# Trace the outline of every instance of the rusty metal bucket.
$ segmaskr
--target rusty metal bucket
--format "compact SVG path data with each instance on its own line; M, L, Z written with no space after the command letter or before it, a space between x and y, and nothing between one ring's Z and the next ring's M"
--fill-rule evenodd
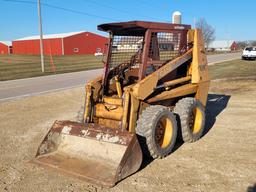
M49 168L57 169L61 172L69 174L92 183L107 187L112 187L119 181L139 170L142 160L142 153L136 135L125 131L104 127L97 124L90 123L86 124L68 121L56 121L48 133L39 147L34 162Z

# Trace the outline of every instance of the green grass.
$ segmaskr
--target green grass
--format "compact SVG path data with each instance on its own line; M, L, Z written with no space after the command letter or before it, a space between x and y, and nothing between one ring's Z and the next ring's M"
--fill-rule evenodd
M89 70L103 67L103 65L100 58L98 58L93 55L62 56L53 56L53 63L56 68L56 72L51 71L51 58L48 56L45 57L45 73L41 72L40 56L10 55L0 55L0 81L7 80L25 78L39 76L71 72L81 71L85 70ZM256 76L256 61L233 60L235 61L228 61L209 66L209 71L211 79L231 78L235 77L239 77Z
M256 61L237 60L232 60L234 61L228 61L209 66L209 71L211 79L220 79L227 78L244 77L248 77L255 76L256 78Z
M24 55L0 55L0 81L7 80L24 78L47 75L63 73L80 71L94 69L103 67L103 65L100 58L98 58L93 55L86 55L64 56L53 56L52 62L50 56L45 56L45 73L42 73L41 70L40 56ZM52 69L53 65L51 63L53 63L56 70L55 73Z
M243 51L241 50L237 50L233 51L206 51L206 54L209 55L214 55L223 54L234 53L238 53Z

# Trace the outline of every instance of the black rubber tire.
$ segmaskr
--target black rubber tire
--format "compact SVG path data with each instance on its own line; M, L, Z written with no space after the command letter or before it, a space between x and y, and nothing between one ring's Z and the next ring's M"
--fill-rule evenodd
M145 109L140 116L137 122L136 131L140 145L144 154L149 157L156 158L162 158L166 156L171 153L176 141L177 135L177 124L175 116L167 107L159 105L153 105L155 106L150 106ZM162 117L165 117L169 119L172 125L172 131L171 138L167 146L163 148L157 144L156 137L156 132L157 126Z
M84 121L84 106L81 106L80 110L77 112L76 121L80 123L83 123Z
M182 138L184 142L188 142L191 143L196 141L201 138L204 132L205 122L205 109L201 102L195 99L196 98L187 97L178 101L175 106L173 112L174 112L176 116L179 129L181 129ZM193 131L191 127L191 122L192 120L194 125L194 117L193 112L195 108L199 109L201 112L202 116L201 121L201 125L199 130L197 133L193 133Z

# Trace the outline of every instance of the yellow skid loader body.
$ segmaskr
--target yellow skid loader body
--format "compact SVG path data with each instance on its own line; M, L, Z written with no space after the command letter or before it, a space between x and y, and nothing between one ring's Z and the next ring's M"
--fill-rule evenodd
M112 187L119 181L139 170L142 162L142 152L135 129L137 121L145 108L156 103L165 104L168 109L173 107L167 105L167 101L171 101L175 102L179 98L186 96L191 96L200 101L205 107L207 98L209 83L207 61L204 49L202 34L201 30L191 30L189 25L175 25L162 23L136 22L129 22L124 24L124 26L130 27L132 31L134 25L136 26L135 30L145 30L145 49L142 56L138 56L141 52L137 52L128 64L136 63L137 56L144 61L137 70L135 65L129 67L126 62L112 69L108 72L104 69L104 75L116 74L120 70L124 71L110 80L103 76L95 79L87 84L86 89L85 105L82 123L67 121L56 121L43 140L38 149L34 162L43 166L74 176L92 183L108 187ZM173 59L169 59L158 68L150 74L146 74L145 70L148 66L148 62L153 62L148 58L150 46L150 38L157 38L156 33L160 31L162 26L164 32L172 28L174 33L180 32L186 40L185 45L186 51L180 53ZM106 29L117 26L118 30L124 33L117 23L101 26ZM183 65L182 73L179 77L171 78ZM134 74L139 74L139 78L134 82L129 84L129 79L133 78ZM124 75L122 82L118 79ZM152 59L158 56L151 54ZM112 51L108 51L108 58ZM120 55L126 55L122 51ZM181 31L186 27L186 31ZM137 38L135 42L140 42ZM169 79L164 81L167 76ZM116 47L112 52L116 51ZM128 82L126 86L124 82Z

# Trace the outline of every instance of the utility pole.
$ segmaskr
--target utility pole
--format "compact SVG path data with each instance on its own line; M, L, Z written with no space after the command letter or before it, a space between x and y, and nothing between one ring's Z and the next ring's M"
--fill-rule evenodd
M40 47L41 63L41 69L44 74L44 54L42 53L44 53L43 49L44 51L43 46L43 36L42 25L41 10L41 4L40 0L38 0L38 10L39 24L40 40Z

